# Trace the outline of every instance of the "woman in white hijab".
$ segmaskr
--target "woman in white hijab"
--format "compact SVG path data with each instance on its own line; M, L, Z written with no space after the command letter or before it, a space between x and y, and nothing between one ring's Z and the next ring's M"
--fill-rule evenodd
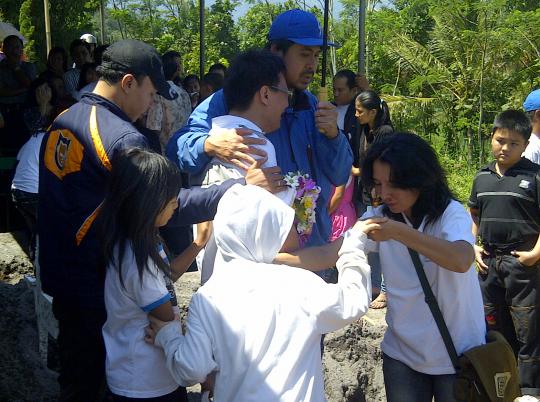
M278 198L259 187L234 185L221 199L214 222L214 232L218 250L215 269L211 278L193 297L190 304L186 335L182 335L179 320L167 323L150 318L149 339L164 349L168 367L175 379L182 385L190 385L204 381L210 372L217 371L214 392L214 401L325 401L320 345L321 335L341 328L365 314L371 299L370 271L363 249L367 239L365 232L378 229L382 218L359 222L346 234L337 264L339 279L338 284L327 284L318 276L309 271L282 265L272 265L273 259L280 250L294 248L297 234L293 227L294 211Z

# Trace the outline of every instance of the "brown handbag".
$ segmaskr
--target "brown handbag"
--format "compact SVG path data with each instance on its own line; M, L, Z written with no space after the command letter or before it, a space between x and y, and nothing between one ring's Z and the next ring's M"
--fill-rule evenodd
M425 295L425 300L431 311L456 372L456 379L454 385L454 396L457 400L467 402L513 402L515 398L521 396L520 384L516 360L512 349L502 334L496 331L488 331L486 338L486 344L471 348L458 357L453 342L437 302L427 279L421 262L417 252L409 248L409 253L412 259Z

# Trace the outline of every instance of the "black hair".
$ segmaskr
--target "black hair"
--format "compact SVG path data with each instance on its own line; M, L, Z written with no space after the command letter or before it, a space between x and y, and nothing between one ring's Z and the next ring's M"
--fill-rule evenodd
M83 64L80 71L79 80L77 87L77 90L80 90L88 84L86 80L85 76L88 70L92 70L90 69L96 70L97 66L96 63L87 63Z
M356 75L353 71L346 69L337 72L334 77L334 80L340 78L345 78L346 80L347 85L349 89L353 89L353 88L357 87L356 82Z
M17 39L21 45L22 46L24 45L23 41L19 36L15 35L9 35L5 37L2 42L3 48L7 43L8 42L13 39Z
M149 272L149 259L164 273L169 273L169 268L159 254L158 245L161 240L156 222L158 216L172 199L178 196L182 181L180 171L171 161L159 154L151 151L138 148L133 148L126 151L120 151L112 158L112 168L108 184L108 190L100 210L99 221L104 261L111 264L118 272L122 284L122 265L125 254L126 246L131 246L139 275L142 282L144 271Z
M215 92L223 88L225 79L224 78L221 74L213 72L208 72L210 73L205 74L202 80L201 79L201 84L203 83L207 84L212 87L213 91Z
M70 43L69 52L72 57L76 48L82 46L86 48L88 51L90 55L91 53L89 44L85 41L81 39L75 39Z
M226 103L229 109L236 109L240 111L246 110L251 103L255 94L264 86L275 86L279 84L279 75L286 73L286 68L282 58L265 50L250 50L238 55L229 69L228 75L223 89Z
M213 63L215 64L211 65L208 71L208 73L213 73L217 70L220 70L224 72L224 75L226 75L228 70L226 66L224 64L220 63Z
M182 81L182 84L184 88L185 88L187 84L191 81L195 81L200 82L199 77L195 74L189 74L191 75L187 75Z
M163 64L163 69L164 75L166 80L171 80L174 76L178 69L178 64L175 62L171 60L167 60L166 62L164 59Z
M419 196L412 208L412 222L416 228L426 216L426 224L434 223L444 212L450 201L455 198L448 185L445 171L440 164L433 148L423 139L415 134L407 133L395 133L394 135L383 137L369 148L362 167L362 182L371 190L374 186L373 165L376 160L390 165L390 181L396 188L411 190L418 190ZM383 210L385 215L397 220L401 219L400 214L393 214L386 205Z
M530 137L532 129L531 120L525 113L517 110L510 109L500 113L496 116L493 124L492 133L493 134L500 129L505 129L517 133L525 139L525 141L528 141Z
M107 49L110 45L108 44L104 44L97 46L94 50L93 55L94 61L98 66L101 64L102 60L103 54Z
M357 102L364 108L368 110L376 110L376 115L373 130L383 125L387 125L392 126L389 109L387 103L379 97L379 96L375 91L371 90L365 90L356 95L355 103Z
M276 51L280 51L285 55L291 46L292 47L295 43L287 39L278 39L276 40L269 40L266 44L264 49L270 51L273 44L275 47Z
M51 49L48 54L47 61L47 67L50 67L50 60L53 54L61 54L63 58L63 62L62 67L63 67L63 71L67 71L68 66L67 68L68 56L66 51L63 47L58 46L51 48Z
M177 51L171 50L169 50L162 55L162 62L164 63L168 61L173 61L175 57L181 58L181 54Z

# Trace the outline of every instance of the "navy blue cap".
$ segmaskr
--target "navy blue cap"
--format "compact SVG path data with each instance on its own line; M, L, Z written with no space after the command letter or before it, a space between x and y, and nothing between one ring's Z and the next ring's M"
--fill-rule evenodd
M323 46L323 33L319 23L314 14L298 9L292 9L284 12L277 16L271 25L268 37L269 41L286 39L300 45L309 46ZM337 47L333 42L328 41L326 45Z
M526 112L534 111L536 110L540 110L540 89L538 89L533 91L528 95L523 104L523 107Z
M98 69L107 69L122 72L127 74L142 75L148 76L159 94L165 98L171 100L177 98L178 94L171 88L164 75L161 57L153 46L140 41L129 39L116 42L109 46L103 55L102 62Z

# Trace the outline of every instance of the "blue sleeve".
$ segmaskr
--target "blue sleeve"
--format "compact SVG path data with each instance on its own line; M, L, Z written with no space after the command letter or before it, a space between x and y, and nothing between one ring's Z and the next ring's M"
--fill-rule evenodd
M202 222L213 220L216 213L218 204L221 198L227 190L235 184L245 184L245 179L229 179L220 184L213 185L206 188L195 187L188 189L181 189L179 193L178 200L179 206L166 226L185 226Z
M330 181L336 187L347 183L351 170L353 159L353 154L346 136L343 131L338 129L339 133L335 138L329 139L323 134L319 132L313 119L313 128L314 138L316 145L316 158L321 167L324 174ZM317 106L317 99L310 93L308 95L314 112Z
M347 183L351 170L353 159L353 155L348 141L342 130L339 130L339 134L334 139L329 139L321 133L317 133L316 137L317 147L316 145L317 155L317 160L321 162L321 166L324 173L332 183L336 187Z
M199 173L209 162L211 158L204 152L204 143L210 130L213 118L227 114L227 109L222 89L204 101L193 111L186 125L176 132L169 142L166 153L168 157L174 161L179 167L181 171L193 174Z

